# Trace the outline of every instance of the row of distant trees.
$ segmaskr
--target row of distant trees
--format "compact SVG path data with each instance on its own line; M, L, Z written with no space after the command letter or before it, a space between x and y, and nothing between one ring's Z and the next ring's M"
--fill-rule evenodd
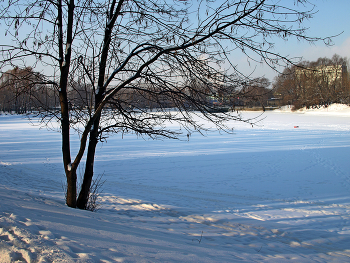
M46 80L44 75L35 71L30 67L22 68L15 66L14 68L3 73L0 77L0 110L4 112L26 113L35 111L38 112L54 112L59 109L58 86ZM76 108L82 109L92 103L93 95L91 85L82 84L76 81L71 81L69 87L69 105L71 109Z
M197 90L203 90L203 97L198 99L212 108L224 106L231 108L265 108L271 106L293 105L297 109L303 107L314 107L336 103L350 104L350 80L347 68L347 58L335 55L331 58L320 58L316 61L304 61L284 69L283 73L278 75L270 88L271 83L266 77L260 77L241 82L239 86L222 86L219 92L210 97L206 96L206 87L200 83L189 83L189 85L197 86ZM1 75L0 80L0 110L7 112L25 113L33 111L54 111L59 108L58 91L57 86L46 81L44 76L29 67L25 68L14 67ZM166 96L158 95L156 101L146 90L153 89L153 92L157 92L157 88L146 83L138 83L139 87L121 92L118 97L110 101L108 108L116 108L119 103L135 108L150 109L161 107L178 108L187 108L188 104L179 100L175 103ZM95 89L90 84L71 80L69 84L68 95L70 109L74 109L93 111ZM184 92L191 97L191 88Z
M16 67L11 70L9 70L2 75L0 79L0 106L2 111L21 113L33 110L34 108L38 109L43 107L45 105L37 105L37 101L45 102L46 105L54 106L54 102L52 101L53 95L53 89L48 89L46 85L43 84L43 77L40 73L35 72L29 67L22 69Z
M309 108L324 105L329 105L333 103L339 103L350 104L350 82L347 67L347 58L335 55L331 58L320 58L316 61L304 61L296 65L290 66L284 69L283 73L277 76L273 84L275 95L279 100L279 105L294 105L295 109L305 107Z
M4 112L26 113L36 111L42 111L53 112L59 109L58 90L54 83L47 82L42 74L34 71L31 67L21 68L16 67L3 73L0 78L0 110ZM202 95L197 94L198 99L214 110L221 107L234 108L238 107L242 108L265 107L269 105L269 101L273 96L273 91L269 88L270 82L267 78L261 77L244 81L238 86L230 86L222 87L219 92L209 97L204 94L208 93L205 86L200 83L189 83L193 86L197 86L197 90L203 90ZM153 109L161 107L176 108L188 108L189 106L185 101L181 102L179 99L176 103L165 96L159 95L156 100L147 92L143 91L151 89L157 93L157 88L145 83L139 83L139 89L123 90L116 99L111 100L108 107L112 109L116 108L118 103L125 104L125 106L142 109ZM90 84L71 80L69 84L68 95L70 109L74 109L92 111L92 107L95 93L94 88ZM189 96L194 96L191 92L191 88L184 92Z

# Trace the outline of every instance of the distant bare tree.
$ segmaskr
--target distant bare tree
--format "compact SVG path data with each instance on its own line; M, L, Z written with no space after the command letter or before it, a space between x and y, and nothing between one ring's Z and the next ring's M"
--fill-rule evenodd
M267 88L269 87L271 83L270 82L267 78L263 77L259 77L250 80L246 82L241 91L240 101L242 102L244 106L249 107L260 107L264 110L267 105L267 101L271 98L273 94L271 89ZM240 95L239 93L238 96Z
M218 129L226 129L225 122L229 120L243 120L233 113L214 113L206 102L208 97L231 95L242 90L242 85L248 80L238 70L234 62L234 52L241 51L251 60L257 57L272 67L291 62L288 58L273 52L273 37L285 39L296 38L312 42L323 39L308 37L301 23L312 16L315 7L307 0L284 1L266 0L225 0L221 1L151 0L96 0L54 0L50 1L38 0L0 2L0 19L2 27L6 27L6 41L1 44L1 69L14 65L29 65L41 69L48 83L54 83L59 95L63 161L67 182L67 206L85 209L93 176L96 144L110 133L134 133L152 137L181 138L181 130L168 129L166 125L168 121L176 122L188 131L200 131L204 129L193 116L199 115L215 124ZM70 129L83 127L80 131L80 149L75 157L71 158L70 139ZM76 171L87 149L84 178L78 195L76 187ZM177 108L172 112L168 107ZM223 70L223 65L231 65Z

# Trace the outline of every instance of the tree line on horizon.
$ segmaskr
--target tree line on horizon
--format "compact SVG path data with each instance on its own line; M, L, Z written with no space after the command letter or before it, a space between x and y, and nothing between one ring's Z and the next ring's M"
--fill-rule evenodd
M278 106L293 105L294 109L326 106L335 103L350 104L350 80L347 66L348 58L335 55L331 58L320 58L316 61L303 61L285 68L283 72L278 75L272 84L266 77L259 77L242 82L239 87L228 87L211 96L203 96L202 102L210 107L227 107L233 110L240 109L249 109L256 108L265 110L269 106L273 108ZM45 81L45 76L29 67L22 68L16 67L3 73L0 77L0 111L6 112L25 113L36 111L52 111L59 110L59 101L57 97L58 92L57 87ZM118 99L129 103L133 107L152 110L160 107L176 108L177 106L165 96L159 96L156 101L146 92L131 90L123 90ZM69 83L69 108L82 110L87 109L89 105L93 105L94 95L92 85L72 80ZM146 83L140 83L144 90L148 88ZM202 83L192 83L189 85L200 86ZM108 108L115 109L112 101ZM204 85L196 89L205 89ZM185 102L182 107L187 108ZM191 96L189 89L187 94Z
M0 111L5 112L13 112L18 114L36 112L53 112L59 109L58 90L56 86L47 82L43 74L34 71L31 67L22 68L16 67L3 73L0 77ZM197 90L203 90L203 98L196 98L213 110L222 107L228 107L231 109L243 108L264 107L268 106L268 100L273 97L273 92L269 87L271 83L266 77L258 77L244 81L238 86L227 86L208 96L204 94L210 94L202 83L193 80L188 85L195 86ZM181 105L177 105L165 96L159 95L155 101L149 93L141 91L152 87L146 83L139 83L140 89L136 92L132 89L130 90L126 89L121 92L118 98L119 102L123 101L126 107L155 110L162 107L169 108L182 108L191 109L190 105L185 102ZM80 110L89 109L93 103L95 95L93 88L90 84L71 80L69 83L68 93L70 110ZM193 96L190 89L186 89L186 87L181 87L188 96ZM106 108L115 109L113 101Z

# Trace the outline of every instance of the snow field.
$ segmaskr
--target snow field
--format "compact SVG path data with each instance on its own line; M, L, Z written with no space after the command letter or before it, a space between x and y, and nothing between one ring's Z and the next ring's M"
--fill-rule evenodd
M96 213L71 209L65 206L62 187L64 179L60 153L60 134L31 126L19 116L0 116L0 262L346 262L350 261L350 175L349 171L350 137L349 109L341 105L334 105L326 109L297 112L266 112L257 126L234 122L235 134L208 133L206 138L193 133L188 141L149 141L129 135L123 137L116 135L98 147L96 158L96 174L103 174L104 184L101 199L102 208ZM243 117L251 118L257 116L257 112L243 112ZM71 146L77 148L77 140Z

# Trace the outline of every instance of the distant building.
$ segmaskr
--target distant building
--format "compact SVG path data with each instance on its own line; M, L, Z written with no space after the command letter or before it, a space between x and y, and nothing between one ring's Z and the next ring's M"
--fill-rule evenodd
M296 68L295 73L296 79L300 81L303 80L309 80L308 85L316 85L321 82L326 83L329 85L333 85L338 84L343 87L346 83L347 69L346 65L334 65L326 66L323 65L312 68Z

